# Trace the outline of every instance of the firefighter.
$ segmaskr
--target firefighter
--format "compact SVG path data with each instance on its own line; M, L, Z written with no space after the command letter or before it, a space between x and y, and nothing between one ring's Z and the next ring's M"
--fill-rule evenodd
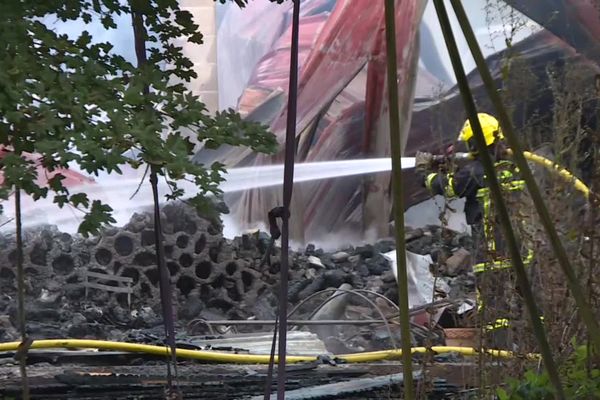
M467 224L471 227L473 236L482 239L487 242L487 246L479 246L475 250L475 258L477 262L489 261L490 251L496 267L507 266L502 261L506 259L503 249L502 240L495 217L489 191L487 187L484 170L474 143L473 131L468 119L459 133L458 141L465 144L470 156L469 160L458 166L455 171L449 171L452 157L434 157L431 153L417 152L415 163L416 171L423 181L424 186L434 195L441 195L447 198L465 198L464 212ZM518 169L507 157L506 147L498 121L493 116L479 112L478 117L484 136L488 152L494 161L498 179L505 193L512 192L522 192L525 183L518 177Z
M492 326L505 326L508 317L515 317L521 312L521 301L511 269L511 263L502 240L501 231L487 185L483 166L479 158L471 125L468 119L459 133L458 141L465 145L470 156L462 165L452 166L452 157L436 157L429 153L417 152L415 163L416 171L423 181L424 186L434 195L441 195L447 198L465 198L464 210L466 221L471 228L474 245L472 256L474 263L473 269L477 276L477 287L486 296L486 307L490 310L484 318L484 324ZM496 174L503 190L503 196L513 211L523 210L523 206L518 205L518 200L529 196L522 196L524 182L519 178L516 166L508 159L503 135L497 120L489 114L479 113L478 117L484 136L488 151L495 164ZM530 262L533 254L523 239L521 253L527 266ZM522 218L513 218L521 227L526 220ZM517 228L518 233L523 232Z

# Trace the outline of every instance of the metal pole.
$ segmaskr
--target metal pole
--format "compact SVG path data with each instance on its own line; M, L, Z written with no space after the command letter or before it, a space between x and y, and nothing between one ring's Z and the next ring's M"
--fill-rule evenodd
M580 316L587 326L590 337L594 343L596 351L600 351L600 327L589 304L584 297L585 293L578 281L572 265L559 237L549 212L544 202L542 195L523 153L523 149L515 133L509 117L504 106L476 39L461 2L456 0L450 0L477 66L480 75L496 111L503 133L513 153L514 160L520 171L521 176L525 181L530 194L553 249L567 280L567 284L577 305Z
M27 365L28 341L26 329L25 291L25 277L24 268L22 224L21 199L21 189L17 186L15 189L15 209L16 231L16 253L18 297L17 298L18 323L21 336L21 342L22 350L19 355L19 363L22 385L22 398L26 400L30 399L30 391L26 366Z
M502 196L502 191L495 172L494 163L488 151L482 130L479 121L475 105L452 30L446 9L442 0L434 0L435 7L460 91L469 120L474 133L475 143L477 147L479 156L484 168L488 185L495 202L498 217L501 223L513 265L531 320L534 332L539 345L544 363L555 388L557 397L561 400L565 398L551 350L541 321L520 253L516 236L513 230L508 211Z
M292 24L292 34L288 100L285 151L284 178L283 185L283 204L284 210L282 220L280 275L279 324L279 330L277 383L277 400L285 400L286 366L287 317L289 266L289 227L290 205L292 196L295 152L298 72L299 15L300 11L300 0L294 0Z
M172 292L169 272L166 266L165 260L164 245L160 215L160 207L158 191L158 177L159 167L151 164L150 169L151 173L149 178L152 189L154 216L154 233L156 249L156 259L159 272L159 289L162 315L167 346L170 348L170 357L167 357L167 388L169 392L173 392L173 376L171 372L171 362L177 379L177 366L175 336L175 325L172 301ZM134 34L134 40L136 56L139 69L148 63L146 52L146 41L147 35L144 18L143 14L134 7L134 2L130 0L132 23ZM146 84L143 88L143 94L147 96L150 92L150 87ZM150 109L152 106L147 104L144 106Z
M412 368L411 337L409 314L408 291L405 236L404 227L404 217L402 163L401 159L403 152L400 137L401 138L398 104L397 64L395 18L395 0L385 0L386 47L387 65L388 100L390 131L390 138L392 165L393 206L396 247L398 286L399 298L402 358L404 381L404 399L411 400L415 399L414 390Z

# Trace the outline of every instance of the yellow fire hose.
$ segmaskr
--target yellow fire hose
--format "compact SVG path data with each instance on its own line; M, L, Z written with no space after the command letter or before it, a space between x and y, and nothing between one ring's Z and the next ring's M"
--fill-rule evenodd
M554 173L568 182L570 182L576 190L580 191L588 199L590 194L590 189L579 179L566 169L562 167L556 163L546 158L530 152L524 150L523 154L526 159L544 167ZM508 153L512 155L512 151L508 149Z
M585 198L589 198L591 191L584 183L569 171L555 162L542 156L533 153L528 151L524 151L523 154L526 159L543 167L564 180L572 184L574 188L583 194ZM473 159L473 155L469 153L456 153L455 158L466 160ZM512 149L507 149L506 151L508 155L513 155ZM434 156L438 158L443 156Z
M29 349L50 349L54 348L73 349L95 349L142 353L160 356L166 356L170 353L167 347L152 345L98 340L76 339L53 339L49 340L34 340ZM200 350L181 349L177 348L176 356L180 358L220 363L268 364L270 355L235 354ZM336 355L332 357L350 363L371 362L400 359L402 350L384 350L352 354ZM451 353L457 353L467 356L475 356L480 354L480 350L468 347L434 346L430 348L422 347L411 348L412 354L433 352L434 354ZM520 355L504 350L495 350L489 349L484 351L492 357L505 358L519 357ZM296 356L290 355L285 358L289 363L312 362L317 360L317 356ZM0 352L16 352L21 342L0 343ZM521 357L532 359L540 357L536 354L528 354Z

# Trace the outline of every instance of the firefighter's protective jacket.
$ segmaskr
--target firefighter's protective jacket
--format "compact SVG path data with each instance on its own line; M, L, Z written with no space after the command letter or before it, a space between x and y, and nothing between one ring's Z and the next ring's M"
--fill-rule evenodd
M475 273L484 268L501 269L510 266L494 209L487 184L483 166L479 160L473 160L463 165L453 173L433 172L428 174L424 179L425 185L433 195L441 195L448 198L465 198L464 210L467 224L471 226L475 232L482 235L486 245L476 249L475 257L478 264L474 266ZM520 195L524 189L524 182L518 177L518 170L512 162L502 160L495 163L497 176L506 199L515 195L521 199L525 196ZM528 262L532 256L530 249L523 247L522 254L526 257L524 261ZM490 259L484 255L492 255L493 260L492 265L484 265L484 259ZM520 205L516 205L513 211L519 211Z
M441 195L450 198L456 197L465 198L465 212L467 224L472 225L481 223L483 216L482 207L477 197L478 191L486 186L485 181L485 175L481 161L474 160L461 167L454 173L445 174L440 172L434 172L429 174L425 179L425 185L430 192L434 195Z

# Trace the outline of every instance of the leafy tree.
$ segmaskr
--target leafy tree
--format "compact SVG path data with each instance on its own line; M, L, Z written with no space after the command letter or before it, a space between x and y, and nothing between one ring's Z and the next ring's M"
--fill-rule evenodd
M208 166L194 164L189 158L200 148L187 137L190 130L205 147L214 148L224 144L249 146L258 151L271 152L277 143L262 125L244 121L232 109L210 116L204 104L182 84L196 77L193 64L173 42L184 37L191 43L202 43L202 36L190 13L180 9L176 0L132 0L131 5L115 0L43 0L1 1L0 34L5 45L0 48L0 144L11 151L0 163L5 178L1 195L6 197L10 189L17 187L37 199L54 192L54 201L60 207L69 204L87 212L79 231L83 234L97 233L101 224L113 222L110 206L88 198L85 193L70 193L62 183L64 176L58 172L45 187L36 183L35 159L23 157L24 153L37 153L43 166L50 171L69 167L68 163L75 162L88 173L97 174L102 171L119 173L124 164L137 168L144 164L156 166L173 188L172 198L182 197L183 193L177 186L177 180L184 179L195 181L201 191L189 201L198 206L206 207L206 195L220 193L218 186L223 166L218 163ZM62 21L81 20L89 24L99 18L106 29L116 29L114 15L130 12L133 6L144 16L146 28L145 41L153 45L147 49L147 64L136 67L119 54L114 54L111 43L96 43L86 30L76 39L55 33L40 20L45 17L54 15ZM134 149L138 155L134 158L126 157L126 151Z
M190 13L180 9L177 0L11 0L2 0L0 4L0 38L0 143L8 152L0 161L0 171L5 175L0 190L0 198L6 199L12 190L16 192L17 228L18 244L20 236L20 191L39 199L52 194L58 207L70 205L86 212L78 231L84 235L99 233L100 226L114 222L111 207L82 193L73 193L63 185L64 176L60 172L74 162L88 173L113 172L120 173L123 166L150 167L154 183L159 175L167 180L172 190L170 200L186 195L176 182L184 179L194 182L200 191L188 201L204 211L211 211L208 195L218 195L223 165L217 162L209 166L193 164L191 157L202 145L213 149L223 144L248 146L257 151L270 152L276 148L275 138L261 125L243 120L232 110L210 114L203 103L183 83L196 77L192 63L175 43L175 39L201 44L202 36ZM110 43L99 43L85 30L76 39L54 32L42 20L50 16L63 21L81 21L86 24L101 22L105 29L116 29L115 15L131 14L136 36L137 67L115 52ZM55 174L46 185L38 183L36 169L39 164ZM21 306L23 293L22 245L17 265ZM23 340L25 340L23 307L19 306ZM135 150L136 157L125 156L130 150ZM192 142L188 137L191 131L197 140Z

